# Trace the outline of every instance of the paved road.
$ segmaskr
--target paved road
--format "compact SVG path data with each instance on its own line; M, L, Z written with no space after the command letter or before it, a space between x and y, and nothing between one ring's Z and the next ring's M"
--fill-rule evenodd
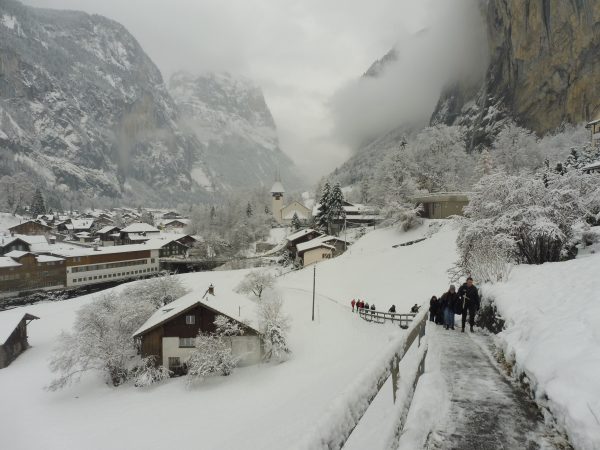
M515 449L533 450L540 449L561 449L570 448L561 437L555 435L547 429L536 406L519 387L514 385L499 369L485 350L491 348L491 338L479 334L461 333L458 326L456 331L443 329L430 323L427 330L431 346L439 346L441 350L441 368L449 393L450 400L449 409L444 419L430 435L426 445L426 449L458 449L462 450Z

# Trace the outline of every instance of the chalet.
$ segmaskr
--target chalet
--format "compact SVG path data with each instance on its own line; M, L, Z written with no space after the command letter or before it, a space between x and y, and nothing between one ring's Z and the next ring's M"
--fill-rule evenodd
M143 242L148 240L153 237L157 237L161 231L151 225L141 222L135 222L120 230L120 238L123 244L131 244Z
M334 220L330 227L330 232L337 233L344 229L344 227L373 226L382 219L378 213L375 207L361 204L354 204L343 200L342 207L345 215ZM313 215L315 216L319 213L320 204L316 203L313 209Z
M189 220L187 219L171 219L173 220L168 220L162 223L163 228L168 229L166 230L173 229L181 229L185 228L189 224Z
M178 212L172 211L168 211L170 212L165 213L162 215L162 219L167 220L177 219L181 219L182 217Z
M52 227L40 222L30 220L14 226L8 229L11 234L34 235L43 235L52 231Z
M15 358L29 347L27 332L27 326L31 321L39 318L33 315L24 312L20 308L12 310L0 312L0 369L7 367Z
M159 250L159 257L162 258L167 257L182 256L186 256L190 247L178 241L176 237L159 237L148 240L144 245Z
M591 142L593 146L600 146L600 118L597 118L597 119L590 122L586 125L586 128L590 130L591 136Z
M71 219L71 223L73 227L71 231L74 233L79 233L83 232L90 233L94 230L95 224L95 218L91 218L75 219Z
M292 257L296 258L297 254L297 246L302 243L309 241L318 237L322 236L322 233L316 230L309 228L305 228L307 229L300 230L292 234L287 237L287 242L286 247L290 253Z
M48 255L36 255L29 252L13 250L0 258L0 296L30 291L43 290L48 290L66 287L65 272L65 260L59 257Z
M29 252L44 252L48 250L48 241L45 235L15 235L10 237L4 237L0 238L0 254L3 255L14 250Z
M117 245L120 240L120 233L121 229L119 227L108 225L96 231L95 234L99 239L102 245L105 246Z
M468 194L463 192L441 192L439 193L434 193L413 197L413 202L415 206L419 204L423 205L422 217L433 219L445 219L453 215L463 215L463 208L468 205L469 201Z
M176 373L185 373L186 369L185 364L194 349L196 336L201 332L207 333L215 331L214 321L218 315L223 315L241 324L244 331L243 336L232 336L227 339L235 355L240 357L240 365L247 365L259 362L262 356L260 337L255 316L256 305L245 297L231 291L223 294L202 296L197 292L190 293L159 309L134 333L133 338L140 341L140 349L142 357L154 356L157 365L162 365Z
M142 244L129 245L87 248L81 247L61 248L53 251L51 254L64 258L66 262L66 287L73 287L119 281L144 277L158 273L159 269L159 250Z
M297 245L297 256L302 260L303 266L306 266L320 261L325 259L329 259L333 257L341 254L346 250L347 242L343 239L333 236L328 235L326 236L321 236L306 242Z

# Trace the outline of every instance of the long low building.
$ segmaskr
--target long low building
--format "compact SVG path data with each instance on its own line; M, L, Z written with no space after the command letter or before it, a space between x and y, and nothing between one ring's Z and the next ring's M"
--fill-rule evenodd
M88 248L76 247L56 251L52 254L66 259L66 287L74 287L122 280L150 275L159 271L159 248L142 244Z
M59 257L48 255L36 255L32 253L24 251L13 250L0 258L0 296L12 295L23 292L39 290L50 290L66 287L65 268L65 259Z

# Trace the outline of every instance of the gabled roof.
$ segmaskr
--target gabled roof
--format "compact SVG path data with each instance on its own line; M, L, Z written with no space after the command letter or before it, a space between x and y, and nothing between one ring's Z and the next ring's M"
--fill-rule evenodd
M257 332L258 332L258 323L256 315L256 304L244 296L231 291L225 291L214 296L208 295L203 299L201 291L195 291L189 293L178 299L162 307L158 310L132 335L136 337L146 333L172 319L184 313L195 306L200 305L232 319L243 324Z
M16 259L20 259L22 257L32 253L25 251L13 250L13 251L6 253L5 256L8 257Z
M0 345L3 345L11 335L19 324L23 319L30 320L39 319L39 317L26 313L20 308L14 308L16 309L5 311L0 311Z
M4 256L0 256L0 268L3 268L18 267L23 265L19 263L10 257Z
M326 244L335 241L345 242L344 239L334 236L327 235L325 236L321 236L314 239L297 245L297 249L298 253L303 252L312 248L315 248L319 246L319 244Z
M48 255L38 255L37 257L36 255L36 260L40 263L56 262L60 261L64 261L64 258Z
M96 231L96 234L105 234L115 229L120 230L120 228L116 226L112 225L108 225Z
M29 223L33 223L37 225L41 226L48 229L52 229L52 227L38 221L31 220L27 220L27 221L21 223L8 228L8 230L12 230L22 225Z
M94 224L94 219L73 219L72 218L71 223L72 224L74 229L90 229Z
M316 242L310 241L306 243L303 244L310 244L302 248L302 250L298 249L298 254L300 255L305 252L313 249L320 248L326 248L331 250L335 250L335 247L329 244L328 244L321 242Z
M294 241L311 233L316 232L320 234L320 232L310 228L306 228L290 235L285 238L290 242L294 242Z
M121 232L126 233L141 233L143 232L158 233L160 230L151 225L141 222L135 222L122 229L121 228Z

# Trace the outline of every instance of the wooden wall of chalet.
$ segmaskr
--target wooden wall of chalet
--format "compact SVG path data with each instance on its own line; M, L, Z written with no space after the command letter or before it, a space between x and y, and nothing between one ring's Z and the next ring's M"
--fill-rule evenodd
M155 362L159 366L162 362L162 337L169 337L192 338L197 336L200 331L207 333L216 331L214 321L218 313L211 309L198 304L154 329L141 336L141 346L140 348L142 357L152 356L156 356ZM195 315L195 324L191 325L186 324L186 315ZM246 329L244 335L254 335L258 334L254 330ZM218 299L211 299L210 301L218 302Z
M60 287L66 285L66 278L65 261L60 261L44 263L38 263L34 255L29 254L17 259L21 266L17 267L0 268L0 292L9 292L16 291L20 292L51 287Z
M40 223L28 221L12 227L8 229L11 233L27 235L43 235L46 233L50 232L53 228L40 224Z
M1 369L7 366L21 353L28 348L27 334L26 329L26 322L24 318L16 328L4 344L0 346L0 369Z
M162 247L159 252L160 257L168 257L172 256L185 255L188 249L186 245L176 241L172 241Z

